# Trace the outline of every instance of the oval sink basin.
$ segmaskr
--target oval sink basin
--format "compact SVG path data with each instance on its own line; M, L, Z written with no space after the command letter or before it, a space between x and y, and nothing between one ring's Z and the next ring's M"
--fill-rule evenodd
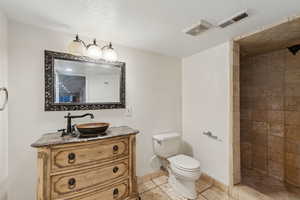
M82 124L76 125L77 130L82 134L85 135L102 135L108 128L110 124L108 123L84 123L86 124Z

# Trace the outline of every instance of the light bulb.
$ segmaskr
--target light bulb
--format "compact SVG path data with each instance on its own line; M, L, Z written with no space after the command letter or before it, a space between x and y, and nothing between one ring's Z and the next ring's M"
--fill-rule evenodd
M78 35L76 35L76 39L71 42L68 47L69 54L70 53L76 55L81 56L85 55L86 51L86 48L82 41L80 40Z
M102 52L101 48L97 45L96 40L97 39L94 39L93 44L88 45L87 52L87 56L92 58L95 59L100 59L102 56Z
M112 46L111 42L109 45L104 47L103 50L102 55L103 59L108 60L106 61L114 62L118 60L118 56L116 52L112 47Z

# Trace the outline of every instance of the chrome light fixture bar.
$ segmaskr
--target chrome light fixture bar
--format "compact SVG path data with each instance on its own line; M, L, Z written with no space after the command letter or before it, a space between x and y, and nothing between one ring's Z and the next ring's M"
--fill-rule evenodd
M78 34L77 34L74 40L69 44L68 49L69 53L76 55L83 56L87 56L94 59L103 59L110 62L114 62L118 60L118 55L117 53L112 46L112 44L111 42L107 45L101 48L97 43L95 38L93 41L93 43L86 45L84 41L80 39L79 38Z

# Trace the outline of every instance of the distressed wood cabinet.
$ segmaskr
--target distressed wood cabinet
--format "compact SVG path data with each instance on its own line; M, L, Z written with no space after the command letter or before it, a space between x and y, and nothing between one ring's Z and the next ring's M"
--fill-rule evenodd
M103 137L88 139L75 139L67 136L62 139L58 133L50 134L46 134L35 143L31 145L37 148L38 173L37 192L37 200L134 200L139 199L137 188L137 182L135 165L136 165L135 155L136 135L139 131L126 127L118 127L109 129L108 137Z

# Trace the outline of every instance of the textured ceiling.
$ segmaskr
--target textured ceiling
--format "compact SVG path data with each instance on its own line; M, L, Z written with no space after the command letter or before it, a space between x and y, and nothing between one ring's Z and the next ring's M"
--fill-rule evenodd
M27 24L31 24L70 33L77 33L89 37L96 37L100 40L111 41L123 45L140 49L148 50L167 55L182 57L191 55L205 49L221 43L236 36L252 31L260 27L280 20L284 17L300 13L300 0L228 0L224 1L216 0L112 0L0 0L0 7L10 18ZM247 8L251 16L247 19L225 29L214 28L197 37L193 37L183 34L182 30L203 19L215 24Z

